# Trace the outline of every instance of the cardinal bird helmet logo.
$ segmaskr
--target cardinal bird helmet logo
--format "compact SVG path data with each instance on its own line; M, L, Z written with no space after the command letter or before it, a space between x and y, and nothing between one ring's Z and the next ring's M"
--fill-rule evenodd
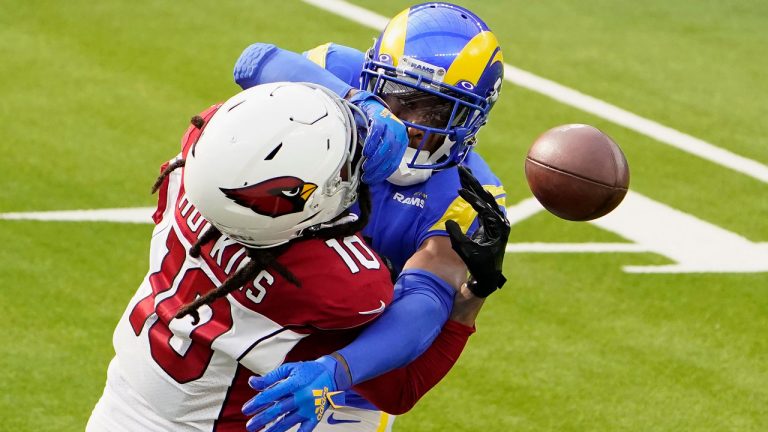
M306 203L317 188L316 184L310 183L293 176L284 176L274 178L252 185L233 189L219 188L227 197L236 203L253 211L258 214L274 218L285 215L303 211Z

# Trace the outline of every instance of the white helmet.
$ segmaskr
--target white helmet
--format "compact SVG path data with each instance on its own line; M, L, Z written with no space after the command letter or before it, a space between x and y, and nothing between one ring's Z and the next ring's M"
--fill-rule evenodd
M184 187L189 200L209 222L229 237L248 246L259 248L276 246L299 236L304 229L328 222L337 217L355 201L360 171L361 157L354 161L358 138L352 111L355 107L323 87L306 83L272 83L254 87L237 94L222 105L205 126L200 138L187 155L184 171Z

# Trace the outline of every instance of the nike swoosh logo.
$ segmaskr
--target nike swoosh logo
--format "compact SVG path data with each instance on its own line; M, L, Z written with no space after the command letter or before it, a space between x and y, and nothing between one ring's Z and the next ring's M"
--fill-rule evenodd
M336 424L353 423L361 423L361 421L359 420L349 420L335 419L334 417L334 413L331 413L327 419L328 423L332 425Z
M377 308L372 310L367 311L359 312L359 314L364 315L376 314L381 312L385 309L386 305L383 301L380 300L380 307Z

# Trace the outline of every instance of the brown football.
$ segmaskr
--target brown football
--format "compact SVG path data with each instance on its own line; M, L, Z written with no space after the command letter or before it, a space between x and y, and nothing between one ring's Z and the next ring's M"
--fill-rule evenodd
M580 124L569 124L553 128L541 135L532 145L527 155L525 163L525 174L532 193L547 210L561 218L574 221L585 221L595 219L609 213L618 206L626 194L629 183L629 169L625 156L617 144L608 136L592 126Z

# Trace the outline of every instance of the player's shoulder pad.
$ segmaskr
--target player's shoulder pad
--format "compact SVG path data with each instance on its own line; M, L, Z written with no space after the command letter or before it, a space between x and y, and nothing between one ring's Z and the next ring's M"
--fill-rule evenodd
M468 202L459 196L458 191L461 187L460 181L457 169L447 169L433 174L428 181L426 189L427 198L426 203L426 210L432 224L428 231L445 230L445 221L454 220L459 224L463 231L467 232L476 218L477 214ZM505 207L506 193L501 182L482 158L472 151L467 157L463 164L471 170L473 174L483 186L487 190L495 197L500 206Z

